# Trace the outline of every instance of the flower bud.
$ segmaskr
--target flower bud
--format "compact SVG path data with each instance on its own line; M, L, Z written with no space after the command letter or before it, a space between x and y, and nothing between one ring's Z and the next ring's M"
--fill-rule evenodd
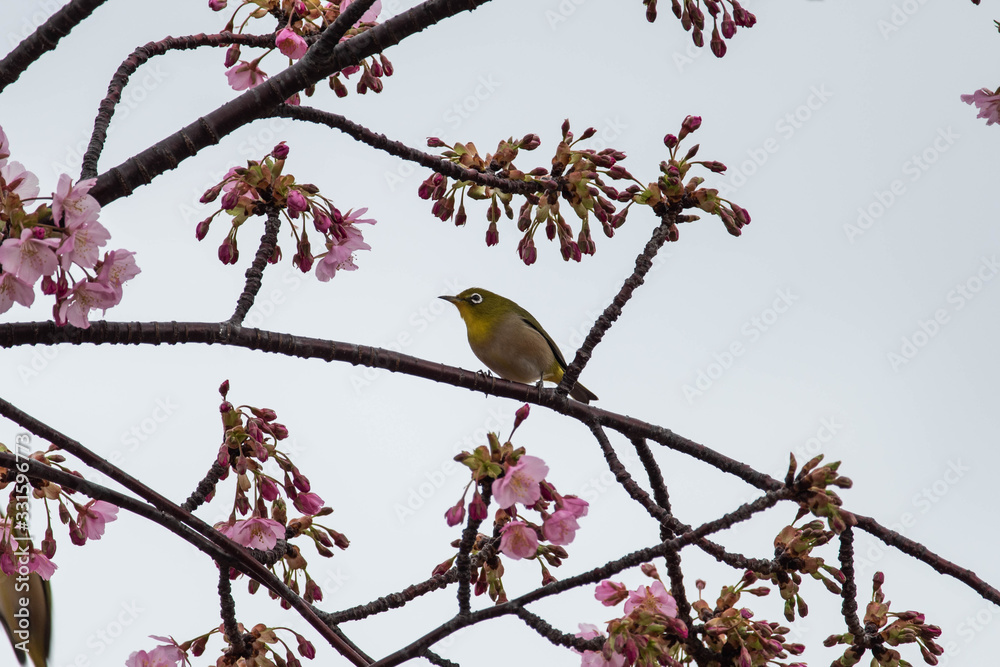
M233 44L227 49L224 64L225 68L231 68L239 61L241 53L239 44Z
M379 57L384 74L388 77L393 75L394 70L391 61L382 54L379 54Z
M726 54L727 48L725 42L721 37L717 26L713 28L712 37L710 42L711 50L716 57L721 58Z
M486 244L491 247L497 245L499 242L499 235L497 226L495 221L491 221L486 234ZM456 225L460 224L456 218ZM462 224L464 224L464 220L463 218Z
M278 144L272 149L272 155L277 159L285 159L289 153L289 149L284 140Z

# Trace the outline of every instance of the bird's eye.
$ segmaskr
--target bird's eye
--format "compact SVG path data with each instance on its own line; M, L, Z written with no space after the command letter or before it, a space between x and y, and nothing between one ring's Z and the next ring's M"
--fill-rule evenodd
M474 293L469 296L468 301L474 305L479 304L483 301L482 296L478 293Z

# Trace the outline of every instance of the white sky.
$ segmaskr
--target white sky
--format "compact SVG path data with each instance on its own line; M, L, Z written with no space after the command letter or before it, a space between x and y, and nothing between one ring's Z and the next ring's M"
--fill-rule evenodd
M651 181L666 152L660 140L688 114L703 116L700 157L729 164L730 176L704 175L754 217L739 240L714 218L683 226L581 377L606 408L658 423L776 477L784 474L789 451L839 460L856 487L843 494L847 508L876 517L997 585L1000 578L989 516L995 500L991 470L997 465L998 327L996 156L1000 138L958 95L997 84L995 64L1000 42L989 9L966 2L840 3L800 0L752 4L760 22L731 40L724 60L696 50L662 1L658 23L647 25L640 2L500 0L415 36L386 53L396 68L383 93L339 100L322 88L312 102L414 146L432 134L492 150L498 139L537 132L544 143L520 168L547 164L564 118L628 153L631 173ZM229 377L233 402L272 407L291 431L296 461L335 512L328 522L353 540L335 559L308 558L332 611L368 601L426 578L459 534L442 520L468 479L447 464L455 452L498 428L506 436L518 404L383 372L216 347L61 347L5 350L1 395L107 457L120 456L125 469L181 502L213 461L219 438L217 386ZM358 254L359 270L322 284L293 270L288 228L281 230L286 260L270 269L249 324L276 331L399 348L411 355L478 370L457 312L436 297L474 284L509 296L536 315L569 356L627 274L656 221L637 209L613 240L596 233L597 255L575 265L562 262L557 245L540 240L536 266L519 263L513 221L501 226L501 245L485 247L485 206L461 230L435 219L414 193L427 172L358 145L336 132L284 121L261 120L101 213L115 247L134 249L142 270L109 320L216 321L229 318L263 225L249 222L241 232L241 265L223 268L215 255L227 227L218 219L204 243L194 241L199 195L231 166L262 155L282 138L292 147L287 171L318 186L343 209L367 206L379 223L365 233L374 250ZM169 534L124 514L103 539L80 550L59 534L53 666L119 664L134 650L153 648L149 633L188 639L219 623L214 565ZM40 176L44 195L68 167L74 176L100 100L117 65L138 45L170 35L217 31L225 21L200 2L143 2L109 3L6 90L0 120L17 159ZM593 503L558 577L565 578L657 540L657 527L612 483L599 449L583 427L536 408L514 441L549 463L552 483ZM220 51L172 53L144 66L127 89L100 165L105 170L230 99ZM993 655L994 608L957 582L857 534L862 609L876 568L885 570L892 611L918 609L943 628L950 664L986 664ZM758 494L743 483L669 451L657 451L678 517L693 525L716 517ZM513 654L537 664L579 664L514 619L468 629L434 649L461 664L506 665ZM391 652L451 616L455 609L453 588L343 630L376 657ZM820 642L842 628L839 599L811 580L802 586L811 614L792 626L810 664L828 664L838 653ZM785 505L717 537L732 550L768 558L775 532L794 517L794 506ZM564 632L614 617L585 590L531 607ZM4 51L58 3L41 1L5 8ZM683 552L687 580L706 579L711 597L740 577L691 550ZM303 626L260 594L237 599L240 621ZM507 562L505 585L512 598L538 584L536 564ZM41 297L31 312L15 306L2 321L47 320L51 304ZM761 619L781 620L780 598L745 601ZM644 478L627 441L613 440L637 480ZM904 338L920 345L905 363L892 365L889 354L903 354ZM212 522L228 513L222 499L199 514ZM737 342L743 352L724 369L712 366ZM323 664L347 664L317 642ZM637 570L618 578L634 587L647 581ZM262 67L274 75L282 62L272 54ZM17 429L3 423L0 440L11 442ZM715 377L694 396L701 371ZM196 665L213 663L217 641ZM873 218L855 231L861 208ZM409 6L387 1L386 16ZM835 562L835 544L819 553ZM902 657L920 663L912 646Z

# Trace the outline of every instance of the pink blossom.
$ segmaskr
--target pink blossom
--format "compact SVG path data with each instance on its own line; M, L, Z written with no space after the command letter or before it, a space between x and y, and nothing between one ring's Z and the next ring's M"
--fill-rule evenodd
M350 210L342 216L344 224L374 224L378 221L374 219L362 219L360 216L364 214L368 211L368 207L362 207L356 211Z
M24 228L20 238L9 238L0 245L0 262L6 271L11 272L29 285L33 285L41 275L52 275L58 265L55 249L59 244L59 240L50 238L44 239L35 238L33 228Z
M558 510L551 515L543 524L543 534L548 541L554 545L566 545L572 542L579 525L572 513L567 510Z
M71 177L66 174L62 174L59 179L56 192L53 193L52 206L53 218L57 221L62 220L67 227L75 226L83 223L96 222L101 208L98 202L88 193L95 183L97 179L85 179L73 186Z
M104 246L110 238L110 234L105 227L96 221L87 221L68 225L69 233L57 250L63 269L69 269L71 264L75 263L83 268L92 268L98 260L99 247Z
M277 521L259 517L255 517L247 520L239 520L231 525L227 523L219 524L215 526L218 530L234 541L243 546L253 548L267 550L274 548L278 539L285 539L285 527Z
M176 667L181 664L185 657L184 653L176 646L166 645L161 645L148 652L144 651L138 651L131 653L129 657L126 661L126 667Z
M580 518L587 515L589 510L589 502L575 496L570 495L562 497L562 509L569 511L575 518Z
M541 458L526 455L520 457L515 465L509 468L503 476L493 482L492 488L495 499L501 508L508 508L519 502L529 508L537 502L541 494L539 484L548 473L549 469Z
M961 95L961 100L969 104L974 104L979 110L978 118L983 118L987 119L987 125L991 125L996 123L1000 123L1000 90L995 92L983 87L970 95Z
M358 250L368 250L372 248L364 242L361 231L352 226L343 226L344 240L335 246L332 241L327 243L329 250L316 265L316 276L320 281L326 282L335 276L337 270L345 270L352 271L358 268L353 261L353 251Z
M525 523L520 521L512 521L503 526L501 538L500 551L514 560L533 557L536 553L538 544L537 536L534 530Z
M306 53L308 46L304 39L291 29L286 27L277 34L276 41L276 45L280 51L282 53L291 59L296 60L300 58Z
M241 61L226 71L226 75L230 86L235 90L243 90L257 86L267 78L267 74L259 68L259 62L254 60L251 64L245 61Z
M628 596L628 590L624 584L608 580L604 580L595 588L595 598L600 601L605 606L615 606L622 601Z
M301 493L297 495L293 502L294 506L301 512L308 515L315 515L324 507L324 502L321 497L314 493L309 492L307 493Z
M14 559L14 550L20 548L19 544L11 538L11 548L0 556L0 571L9 576L17 575L21 567L27 567L28 572L33 572L45 580L49 580L58 567L38 549L31 549L26 556L23 551L16 553L17 563ZM22 561L26 557L28 562Z
M122 285L125 281L132 279L141 272L134 259L135 252L119 249L105 254L101 269L97 277L97 282L111 287L115 296L114 305L120 302L123 294Z
M606 660L601 652L597 651L586 651L582 653L582 667L623 667L624 663L624 656L618 653L612 653L610 660ZM592 624L579 623L580 631L575 636L582 639L590 639L598 637L602 635L598 628ZM576 653L580 653L574 649Z
M361 23L369 23L374 22L380 13L382 7L381 0L376 0L366 12L361 17L354 27ZM340 4L340 10L342 14L351 3L354 0L343 0Z
M78 525L88 539L98 540L104 533L106 523L116 520L119 507L105 501L97 500L91 500L81 509L78 519Z
M651 586L641 586L630 593L625 605L625 613L628 614L637 607L642 607L648 611L662 614L669 617L676 617L677 611L676 601L665 589L662 583L655 580Z
M80 328L88 328L90 323L88 319L90 311L97 308L105 309L115 304L115 292L110 286L90 281L83 281L76 284L70 292L69 297L60 304L56 319L57 324L62 326L67 323Z
M26 307L30 306L33 302L34 298L34 293L31 285L17 277L12 273L4 271L0 276L0 313L3 313L10 309L15 301Z
M6 160L10 155L9 142L8 138L2 128L0 126L0 168L4 165Z
M0 166L0 178L5 184L1 190L15 193L23 201L35 198L39 191L37 176L30 172L19 162L11 161Z

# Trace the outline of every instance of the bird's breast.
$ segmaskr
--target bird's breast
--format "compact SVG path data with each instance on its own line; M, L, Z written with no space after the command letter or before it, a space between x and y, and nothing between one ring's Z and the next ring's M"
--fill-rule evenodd
M495 322L467 322L469 345L478 358L495 373L504 379L531 384L541 379L555 379L555 375L561 370L549 345L542 334L515 315L509 315Z

